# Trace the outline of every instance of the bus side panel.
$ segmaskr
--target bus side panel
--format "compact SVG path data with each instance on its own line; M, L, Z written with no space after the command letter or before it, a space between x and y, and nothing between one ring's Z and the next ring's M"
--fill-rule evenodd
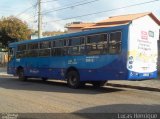
M128 71L126 67L127 57L127 53L128 45L127 47L128 33L128 26L122 29L122 43L121 52L120 54L112 55L106 54L108 55L104 55L86 56L81 56L77 57L77 55L74 59L70 59L73 64L71 65L78 68L80 75L81 80L84 81L92 81L109 80L116 80L127 79L128 73Z
M81 78L81 80L85 81L86 80L94 81L109 80L119 80L126 79L127 75L125 74L127 74L125 68L121 68L124 67L122 62L115 59L115 60L112 61L112 63L110 63L107 65L103 67L95 69L84 69L80 70Z
M60 79L64 79L63 68L64 68L63 61L64 63L64 58L60 57L42 57L38 58L22 58L19 64L17 64L17 68L18 66L22 66L24 69L25 76L34 77L38 77L51 78ZM61 67L59 67L60 65L58 64L61 64Z

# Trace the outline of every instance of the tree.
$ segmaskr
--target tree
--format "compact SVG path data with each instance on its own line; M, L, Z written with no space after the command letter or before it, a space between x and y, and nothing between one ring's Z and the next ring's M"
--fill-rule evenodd
M30 33L31 35L31 30L29 29L27 24L19 19L15 17L11 16L11 17L4 18L4 17L0 19L0 42L1 42L3 46L7 47L8 43L11 42L19 41L29 39Z

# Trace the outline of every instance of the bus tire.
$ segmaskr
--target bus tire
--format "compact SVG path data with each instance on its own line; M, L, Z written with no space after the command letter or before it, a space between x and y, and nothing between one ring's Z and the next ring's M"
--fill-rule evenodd
M26 79L28 78L24 76L24 70L23 69L19 69L17 73L18 73L18 79L24 81L28 80Z
M80 77L77 71L69 71L67 74L67 85L71 88L72 88L76 89L81 87Z
M40 78L43 80L41 81L45 81L44 82L48 80L48 78L44 77Z

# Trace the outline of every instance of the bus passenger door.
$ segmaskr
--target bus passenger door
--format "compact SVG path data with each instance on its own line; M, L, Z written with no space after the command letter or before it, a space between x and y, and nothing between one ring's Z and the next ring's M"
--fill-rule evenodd
M11 47L10 49L9 47L8 55L8 59L7 72L9 74L16 74L15 65L15 59L16 61L15 54L15 48Z

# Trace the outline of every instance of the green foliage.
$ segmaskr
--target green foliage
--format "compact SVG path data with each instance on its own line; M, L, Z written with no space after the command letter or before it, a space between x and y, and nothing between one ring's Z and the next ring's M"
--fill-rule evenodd
M8 43L8 42L12 42L19 41L26 39L29 39L30 33L31 35L31 30L29 29L27 24L19 19L15 17L11 16L11 17L4 18L4 17L0 19L0 42L1 42L3 46L7 47Z

